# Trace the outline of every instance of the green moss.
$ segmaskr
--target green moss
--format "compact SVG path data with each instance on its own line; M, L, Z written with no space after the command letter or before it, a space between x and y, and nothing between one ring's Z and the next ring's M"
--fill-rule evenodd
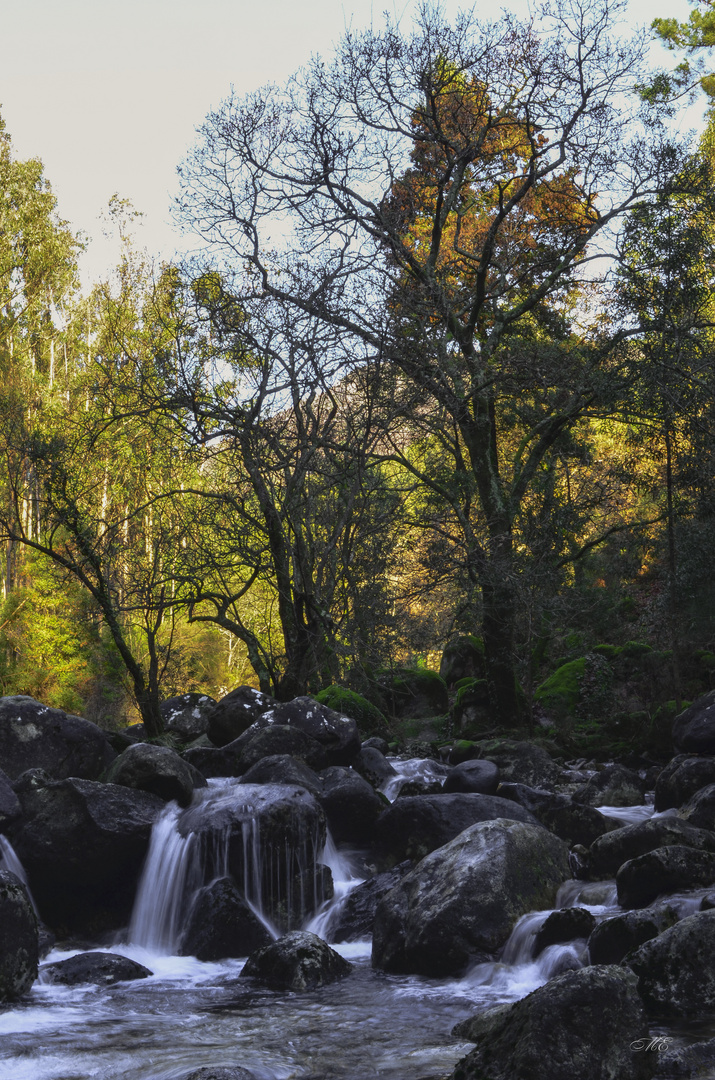
M536 702L548 712L560 717L574 713L580 696L581 684L586 666L586 657L581 657L562 665L535 690L534 697Z
M365 698L358 694L342 686L333 685L316 694L316 700L320 703L355 720L362 733L369 734L381 734L387 729L387 722L382 712Z
M593 652L604 657L608 660L614 660L621 656L623 652L622 647L605 644L599 644L594 647Z

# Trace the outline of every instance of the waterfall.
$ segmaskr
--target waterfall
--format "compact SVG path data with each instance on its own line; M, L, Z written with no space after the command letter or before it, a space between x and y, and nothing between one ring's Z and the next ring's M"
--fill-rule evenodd
M39 913L30 889L28 879L23 866L9 840L4 835L0 834L0 870L5 870L14 874L24 885L27 891L28 896L36 915Z
M344 905L352 890L364 880L355 873L350 855L337 849L328 830L321 862L329 868L332 874L334 890L333 897L325 901L315 915L309 921L305 928L327 941L330 941L330 926Z
M416 780L425 783L438 783L443 784L450 767L431 758L419 759L407 759L403 760L390 758L389 760L397 775L389 777L382 786L382 792L390 802L394 801L405 783Z

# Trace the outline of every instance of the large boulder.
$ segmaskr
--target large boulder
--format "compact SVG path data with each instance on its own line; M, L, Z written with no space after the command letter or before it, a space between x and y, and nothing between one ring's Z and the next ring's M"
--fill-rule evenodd
M616 878L618 901L621 907L628 909L645 907L662 894L697 888L715 883L715 853L678 845L671 845L653 850L623 864L618 871Z
M19 801L12 787L11 781L4 771L0 768L0 832L5 831L8 826L19 817L21 813L21 809Z
M471 793L441 794L399 797L377 820L375 836L375 858L378 868L387 870L407 859L416 861L446 844L464 830L478 822L507 818L536 825L536 818L521 806L498 797Z
M476 1048L456 1065L451 1080L534 1080L542 1077L555 1080L648 1080L654 1074L656 1055L642 1052L637 1043L648 1036L647 1019L636 989L635 981L626 970L612 966L598 966L569 971L556 977L515 1004L494 1010L483 1017L459 1025L455 1032L477 1042Z
M701 1020L715 1015L715 910L697 913L685 918L639 948L628 956L626 962L638 976L638 989L647 1009L655 1015L696 1019Z
M479 757L495 763L500 770L500 779L504 782L514 782L541 789L551 789L560 781L560 768L544 749L529 742L499 739L477 741L475 747Z
M375 919L372 958L373 966L389 971L441 976L461 973L473 958L493 957L506 941L518 918L531 910L552 906L558 888L569 874L567 845L539 826L503 819L475 824L442 847L426 856L378 905Z
M379 675L378 681L385 695L390 710L394 716L401 718L425 719L446 714L449 706L447 685L437 673L425 668L397 668Z
M240 686L218 701L208 714L208 735L215 746L220 747L232 742L242 734L263 714L277 705L276 699L249 686Z
M672 808L679 808L702 788L715 782L715 756L694 757L687 755L678 755L669 762L658 776L655 784L654 803L655 810L659 812Z
M16 786L24 815L10 830L10 839L27 873L31 889L43 920L52 928L92 931L119 928L128 922L153 823L165 804L157 796L117 785L71 778L55 782L41 775L26 774Z
M697 791L690 798L681 808L678 816L683 820L698 828L709 830L715 830L715 783L711 783Z
M39 936L37 919L24 884L12 873L0 870L0 1002L14 1001L29 991L37 977L39 954Z
M286 935L251 955L242 971L242 976L250 976L276 990L302 991L315 989L344 977L352 971L353 965L325 943L320 937L308 932L297 931Z
M604 920L596 925L588 940L589 956L592 964L619 964L629 952L655 937L673 923L673 916L663 907L628 911Z
M538 789L515 783L500 783L497 792L499 797L516 802L529 811L541 824L571 845L579 844L588 847L599 837L608 831L609 826L607 821L601 813L593 807L575 802L568 796Z
M297 758L316 772L330 765L330 759L321 743L296 725L263 722L260 718L236 740L222 748L222 753L226 755L233 753L236 757L236 772L228 775L242 775L265 757L280 755L287 755Z
M214 699L204 694L192 692L173 697L162 702L160 706L160 713L164 722L165 730L174 734L183 741L187 742L200 737L208 732L210 714L217 704Z
M360 751L355 759L352 767L377 790L381 790L397 773L392 765L385 756L384 752L374 746L363 744Z
M151 793L166 801L176 800L181 806L187 806L191 801L195 787L206 787L206 781L202 774L171 749L146 743L138 743L127 748L112 763L105 778L108 782Z
M641 805L645 800L645 784L636 771L617 764L607 766L593 777L584 785L573 793L573 801L596 807L603 806L623 807Z
M29 697L19 695L0 698L0 760L4 771L12 781L29 769L40 768L57 780L72 776L84 779L96 779L103 773L116 755L102 730L90 721L44 705Z
M87 952L76 955L65 960L44 965L40 972L42 983L60 985L74 985L88 983L94 983L102 985L110 985L122 981L130 981L150 977L153 973L150 969L122 955L103 952Z
M440 664L439 675L450 688L460 681L467 678L477 678L486 675L486 664L484 644L482 640L473 635L466 635L455 638L444 647Z
M624 863L656 849L671 845L685 846L698 850L715 852L715 834L696 827L675 817L663 817L627 825L602 835L591 845L590 854L591 876L595 878L613 878Z
M294 730L299 730L317 742L322 748L326 756L328 765L339 765L350 766L360 751L361 747L357 724L351 717L343 715L307 696L303 696L277 705L262 715L257 722L258 726L271 725L287 726Z
M302 761L287 754L277 754L263 758L250 768L241 778L239 782L243 784L279 784L302 787L316 797L322 795L322 787L320 777Z
M451 768L444 781L443 791L447 793L457 792L496 795L500 777L498 767L494 762L486 760L469 760Z
M268 944L272 939L267 929L248 905L231 878L219 878L197 892L183 933L179 951L181 955L191 955L202 961L216 961L228 958L245 957Z
M672 731L673 743L678 752L690 754L715 754L715 690L712 690L692 704L675 718Z
M324 810L330 832L335 842L364 846L368 845L374 841L376 822L386 807L386 802L365 779L352 769L334 766L320 772L322 791L318 798Z

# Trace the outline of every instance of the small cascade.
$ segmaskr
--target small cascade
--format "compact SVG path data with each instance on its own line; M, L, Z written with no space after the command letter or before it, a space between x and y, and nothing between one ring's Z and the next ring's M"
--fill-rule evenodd
M330 869L333 879L333 897L325 901L318 912L309 920L305 928L327 941L330 941L330 928L354 888L365 880L356 874L352 860L347 853L338 851L328 830L322 861Z
M29 899L37 915L39 913L30 889L28 879L23 866L9 840L4 835L0 834L0 870L10 871L25 885Z
M398 796L403 785L411 781L419 781L427 784L436 783L443 784L450 767L431 758L421 759L408 759L404 760L390 758L389 760L397 775L389 777L381 788L382 792L390 802L394 801Z

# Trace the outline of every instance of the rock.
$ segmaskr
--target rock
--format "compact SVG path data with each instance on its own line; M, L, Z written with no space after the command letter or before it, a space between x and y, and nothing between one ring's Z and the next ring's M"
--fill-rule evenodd
M655 1015L696 1019L702 1020L715 1014L715 910L696 913L678 922L655 938L642 945L628 957L626 962L638 976L638 989L647 1009Z
M206 1066L195 1070L190 1073L185 1075L181 1080L256 1080L255 1074L247 1070L240 1066Z
M671 845L683 845L698 850L715 852L715 834L696 827L675 817L663 817L621 827L599 837L591 846L591 875L595 878L613 878L624 863L655 849Z
M474 737L479 734L485 735L494 729L493 711L490 704L488 681L484 678L474 678L465 681L459 686L452 709L452 717L454 730L463 733L467 732Z
M511 1006L489 1012L489 1029L476 1034L477 1047L455 1067L451 1080L534 1080L542 1077L554 1080L647 1080L653 1075L656 1056L630 1049L633 1043L648 1036L647 1020L636 990L635 982L626 970L611 966L596 966L565 972Z
M570 797L513 783L501 783L497 791L498 796L518 803L530 812L545 827L567 842L570 846L577 845L590 846L599 837L608 831L609 825L603 815L593 807L573 802Z
M216 961L228 958L245 957L271 942L271 936L266 928L247 904L231 878L219 878L199 890L194 899L182 938L179 951L180 955L191 955L202 961Z
M636 772L619 765L610 765L594 776L581 788L574 792L572 797L574 802L586 804L592 806L607 806L622 807L643 804L645 797L645 785Z
M474 958L492 957L506 941L518 918L531 910L551 906L560 883L568 876L568 850L565 844L539 826L505 819L477 823L425 858L379 901L375 919L372 958L373 966L392 972L445 976L461 973Z
M219 748L232 742L245 732L264 713L276 706L276 699L249 686L240 686L219 700L208 713L208 734L212 742Z
M450 841L465 829L476 823L504 818L538 825L534 816L517 804L492 796L469 793L440 794L400 797L379 818L376 827L375 858L378 868L386 870L408 859L416 861Z
M711 1080L715 1073L715 1039L670 1049L671 1037L665 1036L651 1040L656 1044L652 1047L658 1051L657 1076L672 1080Z
M355 759L352 767L377 790L381 789L389 779L397 775L396 770L384 756L385 752L363 743L360 752Z
M377 736L373 736L362 742L362 749L372 748L377 749L380 753L386 757L389 752L389 742L385 739Z
M241 747L237 748L234 742L222 748L217 748L205 746L193 746L184 750L181 755L182 759L202 774L206 779L218 777L238 777L246 770L241 761L240 753Z
M514 782L541 789L552 789L560 780L560 769L545 750L526 741L520 741L491 739L479 741L475 744L479 751L479 757L494 762L500 770L500 779L504 782Z
M151 970L122 955L102 952L81 953L65 960L45 965L40 970L42 983L65 985L73 985L85 983L93 983L109 985L122 981L127 981L147 978L153 974Z
M277 705L259 718L258 725L283 725L302 732L320 745L326 757L326 765L351 765L361 748L356 720L338 713L310 697L304 696Z
M492 761L472 760L454 766L447 775L443 787L443 792L479 793L489 795L496 795L499 784L499 769Z
M1 768L0 770L0 832L5 831L7 827L21 815L21 807L13 788L9 778Z
M111 765L106 776L107 782L152 793L165 801L177 801L180 806L187 806L191 801L195 787L206 787L206 781L202 774L171 749L146 743L138 743L127 748Z
M251 784L281 784L302 787L316 797L322 796L322 786L319 776L302 761L289 755L281 754L263 758L249 769L241 778L240 783Z
M0 1002L15 1001L30 990L38 974L39 940L37 919L26 889L22 882L12 872L0 870Z
M549 915L535 935L533 956L537 957L546 947L556 944L566 943L579 938L588 938L595 926L595 916L585 908L573 907L568 907L553 912Z
M329 757L321 743L296 726L284 724L265 724L260 720L254 723L243 735L223 748L222 752L227 755L234 754L237 762L237 772L227 775L241 775L264 758L276 755L287 755L297 758L316 771L326 768L330 762Z
M81 929L85 932L119 928L129 921L139 877L148 847L152 824L165 804L157 796L117 785L71 778L59 781L49 781L41 776L26 774L16 786L24 817L10 828L10 839L27 873L34 898L44 921L53 928Z
M708 830L715 831L715 782L699 790L680 808L679 817L693 826Z
M672 845L653 850L623 864L616 875L619 905L624 908L643 908L662 894L702 887L715 882L715 852L703 851L680 845Z
M472 678L484 676L486 672L486 661L483 641L473 635L465 635L454 639L447 644L443 651L440 666L439 675L449 687L453 687L459 681L466 678Z
M186 742L193 740L207 733L209 728L209 715L218 703L214 699L206 695L198 693L186 693L163 701L160 706L160 711L166 730L173 733Z
M435 672L424 668L397 668L379 675L379 683L383 689L393 715L402 719L425 719L446 714L449 706L447 686L443 679Z
M656 813L672 808L679 808L691 798L697 791L715 782L715 757L694 757L686 755L678 755L661 771L656 781L654 803Z
M381 709L361 695L344 687L337 685L332 685L321 691L316 696L316 700L335 712L353 719L357 724L361 734L370 734L378 736L387 733L388 728L386 719Z
M242 976L250 976L276 990L304 991L314 989L345 977L352 971L353 965L328 946L322 939L311 933L296 930L252 954L243 969Z
M689 754L715 754L715 689L696 701L675 718L672 732L673 742L677 751Z
M330 832L336 843L367 845L374 840L376 823L386 806L386 802L365 779L352 769L334 766L320 772L322 790L319 801L325 813Z
M591 964L619 964L629 952L655 937L669 926L673 920L664 909L644 909L630 911L605 920L596 925L587 942Z
M96 779L102 774L116 755L102 730L90 721L43 705L29 697L20 695L0 698L0 762L5 773L12 781L31 768L41 768L56 780L72 776L84 779Z
M336 943L366 940L372 937L376 909L381 898L398 884L402 878L412 867L412 863L406 862L392 870L375 875L354 888L350 893L329 927L331 940Z

